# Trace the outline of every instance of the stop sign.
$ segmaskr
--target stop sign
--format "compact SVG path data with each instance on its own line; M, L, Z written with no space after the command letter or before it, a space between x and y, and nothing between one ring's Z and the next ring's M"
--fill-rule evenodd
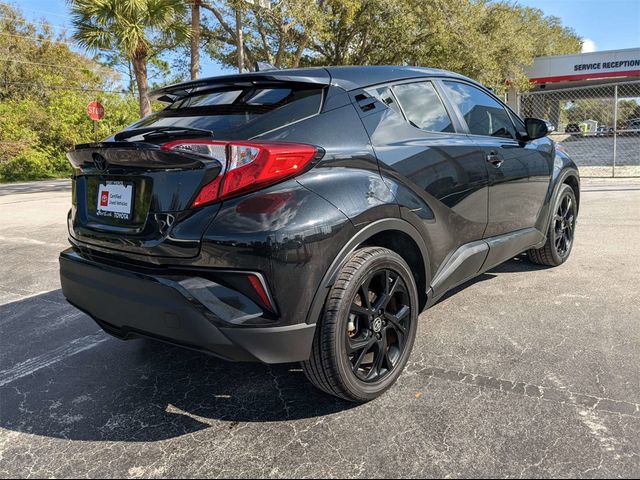
M90 118L95 121L101 120L104 116L104 107L100 103L96 101L91 101L87 106L87 113Z

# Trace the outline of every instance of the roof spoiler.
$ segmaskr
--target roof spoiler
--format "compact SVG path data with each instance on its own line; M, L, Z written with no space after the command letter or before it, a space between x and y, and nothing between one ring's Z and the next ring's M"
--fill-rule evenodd
M276 70L280 70L279 68L275 66L268 62L255 61L255 71L258 72L271 71Z
M158 101L168 103L200 90L238 86L243 87L250 87L261 84L294 83L305 83L325 86L331 84L331 77L325 68L312 68L311 69L289 70L272 70L199 79L172 85L155 90L150 93L151 98Z

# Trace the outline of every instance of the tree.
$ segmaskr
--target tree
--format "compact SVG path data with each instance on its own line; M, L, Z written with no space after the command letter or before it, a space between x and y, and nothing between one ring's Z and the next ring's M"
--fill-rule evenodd
M303 55L313 37L321 36L325 27L323 23L326 19L325 7L328 0L281 0L277 1L215 0L202 0L202 7L213 14L214 24L204 24L203 35L207 40L207 53L213 58L226 65L237 66L239 57L248 60L243 63L245 69L253 71L256 61L265 61L279 68L294 68L299 66ZM238 56L237 44L243 44L242 55ZM242 17L242 29L238 30L238 17Z
M200 14L200 6L201 0L192 0L191 9L191 33L190 56L191 60L190 71L190 77L193 81L198 78L200 63L200 25L201 21Z
M640 98L623 98L618 101L618 123L617 127L620 129L626 129L628 125L631 120L640 118Z
M580 123L586 120L594 120L602 125L613 126L614 106L611 98L593 98L587 95L583 99L579 97L565 103L561 103L560 116L561 123Z
M487 0L460 0L453 2L442 0L329 0L326 5L327 28L320 37L315 38L302 63L314 65L335 64L390 64L421 65L451 70L470 76L498 90L504 89L507 81L526 89L528 82L522 66L532 63L535 56L580 52L581 40L573 31L562 26L558 18L545 16L541 10L523 7L511 2L491 2Z
M27 22L17 10L8 5L0 4L0 100L12 98L24 98L31 95L48 95L52 93L51 86L81 90L95 88L98 84L103 88L112 89L115 76L110 69L104 68L87 58L71 52L67 40L54 34L47 23L37 24Z
M150 57L163 49L170 48L186 41L189 36L189 29L185 20L186 6L183 0L69 0L73 25L75 30L73 37L79 44L92 51L105 50L118 50L131 62L138 90L140 110L140 115L145 116L151 113L148 83L148 62Z
M126 80L126 90L133 96L137 90L137 84L131 60L118 51L101 51L94 56L93 60L99 64L117 73ZM172 75L173 67L159 54L162 52L155 52L153 55L149 56L147 66L149 88L153 89L155 85L164 86L168 78L173 83L186 80L180 74L176 75Z
M98 100L106 107L105 118L99 124L97 134L103 139L134 121L137 117L138 103L132 95L118 91L118 77L114 71L72 50L68 38L54 34L47 23L29 23L14 7L0 4L0 182L67 176L72 172L65 154L76 144L94 140L91 121L86 114L86 106L89 101Z
M203 0L202 6L213 14L214 22L202 31L209 41L208 53L223 64L233 66L237 58L234 7L242 8L244 15L244 54L251 66L258 60L267 61L280 68L303 66L351 65L420 65L449 69L468 75L498 90L505 90L507 82L527 89L528 83L523 66L531 63L536 56L580 52L581 40L572 30L563 27L559 19L547 16L539 9L524 7L510 1L467 0L448 1L444 0L279 0L270 2L270 8L264 8L243 0Z

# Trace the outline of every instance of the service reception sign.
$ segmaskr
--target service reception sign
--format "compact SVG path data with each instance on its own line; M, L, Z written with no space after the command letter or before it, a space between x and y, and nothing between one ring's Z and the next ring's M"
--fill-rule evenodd
M538 83L546 83L615 77L623 77L640 76L640 47L630 49L596 52L571 55L543 57L536 58L532 65L526 69L531 82Z

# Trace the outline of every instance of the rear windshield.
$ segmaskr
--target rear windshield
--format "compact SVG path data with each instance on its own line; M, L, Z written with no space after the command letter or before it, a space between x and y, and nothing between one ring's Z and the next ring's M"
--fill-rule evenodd
M319 113L321 107L323 91L321 87L315 86L288 86L232 88L201 91L179 99L164 109L149 116L130 126L129 129L151 127L177 126L211 130L215 137L237 138L241 137L249 138L286 125Z

